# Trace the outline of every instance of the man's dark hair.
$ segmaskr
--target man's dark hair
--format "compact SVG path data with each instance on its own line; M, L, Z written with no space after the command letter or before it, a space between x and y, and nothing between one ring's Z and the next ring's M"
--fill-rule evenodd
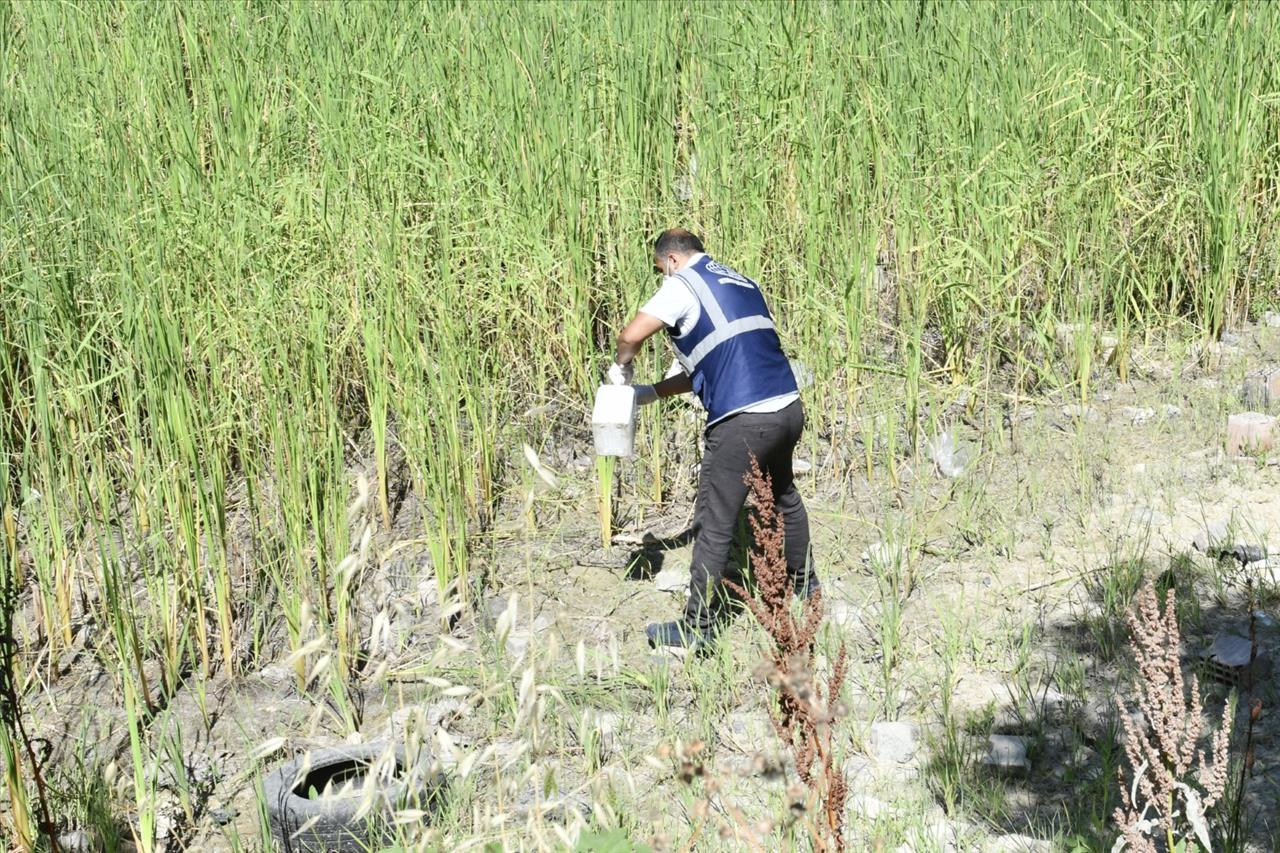
M682 228L672 228L661 233L656 241L654 250L655 256L660 257L672 252L685 255L705 251L701 241L694 233Z

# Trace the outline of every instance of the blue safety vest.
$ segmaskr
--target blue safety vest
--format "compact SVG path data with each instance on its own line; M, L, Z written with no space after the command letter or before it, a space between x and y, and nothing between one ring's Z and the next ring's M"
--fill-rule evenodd
M693 389L708 412L708 426L760 403L795 393L797 386L790 364L783 350L767 305L756 282L705 255L679 271L673 276L689 287L701 308L697 323L683 336L676 327L668 329L682 364L691 377Z

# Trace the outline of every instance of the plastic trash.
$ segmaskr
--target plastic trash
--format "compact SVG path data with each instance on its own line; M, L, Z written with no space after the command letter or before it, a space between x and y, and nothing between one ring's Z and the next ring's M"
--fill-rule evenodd
M950 431L945 431L926 441L926 450L929 456L943 476L954 479L960 477L964 472L966 465L954 437Z

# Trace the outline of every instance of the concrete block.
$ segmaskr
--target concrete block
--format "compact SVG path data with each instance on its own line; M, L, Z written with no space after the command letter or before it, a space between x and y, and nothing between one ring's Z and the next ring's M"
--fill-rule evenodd
M911 760L918 748L919 729L914 723L900 722L876 722L871 726L870 744L874 755L879 761L887 763L905 763Z
M1242 389L1242 399L1249 408L1265 411L1270 409L1280 401L1280 369L1269 368L1252 372L1245 378Z
M1276 418L1258 412L1250 411L1229 416L1226 428L1226 454L1230 456L1269 450L1273 447Z
M1026 743L1023 737L1004 735L990 735L987 754L981 763L1003 774L1024 776L1029 773L1031 765L1026 753Z

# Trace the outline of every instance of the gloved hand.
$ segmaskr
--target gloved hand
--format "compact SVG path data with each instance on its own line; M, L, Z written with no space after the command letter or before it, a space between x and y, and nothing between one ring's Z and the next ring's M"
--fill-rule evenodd
M654 385L634 385L637 406L644 406L656 402L659 398Z
M608 369L606 376L610 384L617 385L625 385L630 384L633 374L633 366L629 363L624 365L614 362Z

